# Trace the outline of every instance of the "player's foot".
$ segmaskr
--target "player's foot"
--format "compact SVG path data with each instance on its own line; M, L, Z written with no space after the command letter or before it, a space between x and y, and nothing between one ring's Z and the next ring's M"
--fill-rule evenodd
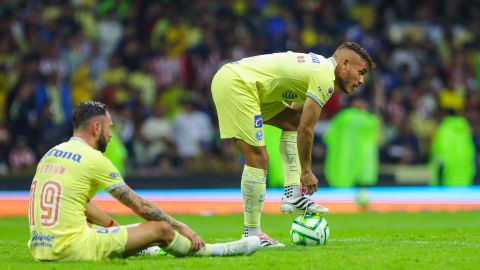
M274 247L278 248L285 247L285 245L275 240L265 233L262 233L257 236L260 238L261 246L262 248L267 247Z
M234 242L225 243L225 251L224 256L247 255L245 256L250 255L252 254L261 247L261 239L257 236L249 236L251 237L246 237Z
M304 196L300 196L300 197L288 199L282 196L281 209L281 213L304 213L321 215L329 212L329 209L317 204L312 200Z

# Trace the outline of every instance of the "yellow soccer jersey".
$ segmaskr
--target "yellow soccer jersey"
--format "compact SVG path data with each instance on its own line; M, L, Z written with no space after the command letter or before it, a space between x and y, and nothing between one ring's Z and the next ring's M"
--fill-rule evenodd
M242 79L250 89L257 89L263 113L263 108L268 108L269 104L274 103L284 102L288 103L292 102L303 103L308 96L315 100L322 108L333 93L335 76L334 72L336 65L334 58L324 58L323 56L312 53L307 54L291 52L283 52L256 56L247 58L228 64Z
M109 190L125 183L115 166L98 151L89 146L81 138L73 137L68 141L58 145L48 151L39 162L32 184L30 194L29 221L31 236L28 245L34 257L39 260L55 260L68 253L69 244L73 238L86 229L85 204L102 188Z

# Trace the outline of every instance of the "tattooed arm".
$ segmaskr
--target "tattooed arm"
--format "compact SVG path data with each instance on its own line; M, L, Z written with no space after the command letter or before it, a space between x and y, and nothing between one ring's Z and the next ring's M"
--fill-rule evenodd
M141 197L134 192L130 187L126 185L122 185L113 189L109 191L111 195L121 202L123 204L131 209L138 215L146 220L151 221L164 221L170 224L173 228L177 229L184 225L183 223L179 222L164 212L151 202Z
M176 220L172 217L164 212L159 208L151 202L141 197L134 192L128 185L122 185L109 190L109 193L123 204L133 210L136 214L145 219L149 221L163 221L168 223L176 230L181 234L190 239L192 243L192 250L197 250L204 245L203 239L202 239L192 230L185 224Z

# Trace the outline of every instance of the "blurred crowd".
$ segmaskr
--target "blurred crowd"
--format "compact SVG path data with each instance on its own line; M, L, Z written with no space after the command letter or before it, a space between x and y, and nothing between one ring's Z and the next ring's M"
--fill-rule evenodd
M253 55L283 51L310 52L330 56L338 45L345 41L355 41L367 49L377 64L354 98L366 101L369 110L381 118L381 163L414 164L427 162L432 136L446 112L463 116L469 121L478 151L480 143L480 2L465 0L394 0L390 1L370 0L291 0L162 0L139 1L131 0L3 0L0 6L0 174L22 171L33 167L47 149L71 136L71 111L73 106L85 100L98 100L107 104L115 124L115 133L126 151L127 173L154 174L186 168L223 170L239 167L239 156L230 142L219 139L216 115L210 97L210 83L215 72L222 64ZM321 137L331 118L349 104L349 97L336 92L325 108L318 126L314 160L322 162L325 153Z

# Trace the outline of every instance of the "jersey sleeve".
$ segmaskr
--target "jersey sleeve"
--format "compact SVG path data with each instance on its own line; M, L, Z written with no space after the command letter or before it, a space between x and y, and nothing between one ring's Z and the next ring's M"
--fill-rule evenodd
M334 82L333 78L329 75L325 74L319 74L319 72L314 72L310 72L310 77L307 90L306 95L311 98L322 108L330 98L332 96L334 89Z
M93 179L101 188L105 188L107 192L117 187L125 184L124 180L118 170L109 159L101 155L99 155L94 164L93 169Z

